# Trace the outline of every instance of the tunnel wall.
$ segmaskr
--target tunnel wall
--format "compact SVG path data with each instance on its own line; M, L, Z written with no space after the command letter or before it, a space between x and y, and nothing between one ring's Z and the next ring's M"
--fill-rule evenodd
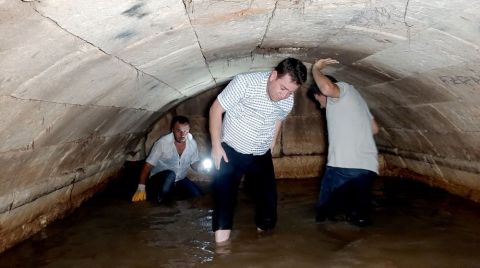
M31 234L52 220L70 211L102 186L124 161L141 157L146 132L159 117L183 101L227 81L237 73L269 69L285 57L293 56L311 63L315 58L334 57L342 62L327 71L358 87L369 103L382 128L376 140L389 172L402 175L407 174L477 201L480 187L480 107L480 53L478 27L480 20L480 2L459 0L413 1L396 0L380 1L349 0L307 1L272 0L264 1L201 1L154 0L136 1L0 0L0 160L0 251ZM323 136L317 135L323 129L316 110L300 99L286 122L274 153L278 178L308 177L319 173L325 157ZM196 115L191 105L185 105L177 112L194 116L196 126L205 125L206 118ZM207 135L198 131L203 140Z
M0 2L0 141L0 252L33 234L54 220L66 215L104 186L130 156L138 154L138 148L149 126L163 113L187 97L155 78L141 71L117 57L110 55L101 49L62 28L54 21L41 15L33 3L8 0Z
M370 105L373 114L381 124L381 131L377 138L377 144L387 164L385 174L415 178L431 185L445 189L453 193L478 202L480 201L480 108L479 104L480 98L480 73L473 65L463 64L439 68L420 74L394 79L385 83L378 83L374 85L364 85L361 90Z

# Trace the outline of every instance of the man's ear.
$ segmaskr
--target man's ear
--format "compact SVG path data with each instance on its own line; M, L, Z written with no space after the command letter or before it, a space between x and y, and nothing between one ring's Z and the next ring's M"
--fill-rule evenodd
M277 76L278 74L276 70L272 71L272 72L269 78L269 81L273 81L277 79Z

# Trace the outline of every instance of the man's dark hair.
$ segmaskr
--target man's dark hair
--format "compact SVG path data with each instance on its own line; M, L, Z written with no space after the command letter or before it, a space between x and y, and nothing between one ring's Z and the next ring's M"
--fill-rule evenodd
M287 58L283 60L275 67L275 71L277 71L279 77L281 77L286 74L289 74L290 76L296 84L301 85L306 81L307 77L307 69L305 65L299 60L294 58Z
M319 88L315 82L313 82L309 87L307 91L307 97L311 100L315 102L316 102L315 95L317 95L321 94L321 92Z
M307 91L307 97L310 99L314 101L316 101L314 95L317 95L322 94L319 88L316 83L317 82L313 82L310 86ZM332 83L336 83L338 82L333 76L329 75L325 75Z
M180 124L190 124L189 119L187 117L183 116L174 116L171 121L171 125L170 129L173 129L175 124L178 122Z

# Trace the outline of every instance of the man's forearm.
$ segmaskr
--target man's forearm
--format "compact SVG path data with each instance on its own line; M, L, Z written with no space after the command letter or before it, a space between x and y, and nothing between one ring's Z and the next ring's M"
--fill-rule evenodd
M140 175L139 184L145 184L151 170L153 166L151 164L147 163L145 163L141 171Z
M273 154L274 146L275 146L278 135L278 134L280 131L282 123L282 121L277 120L275 124L275 130L271 146L270 147L270 148Z
M312 75L318 87L322 94L328 97L338 98L340 94L340 92L338 86L332 82L323 74L322 69L328 65L338 63L338 61L333 59L320 59L313 64L312 69Z
M210 109L209 116L209 128L211 139L212 147L215 147L220 146L221 142L221 133L222 115L224 111L217 99L215 101Z
M322 93L323 94L327 96L325 93L327 86L330 86L330 82L328 78L323 74L320 68L314 66L312 69L312 74L315 81L319 89Z

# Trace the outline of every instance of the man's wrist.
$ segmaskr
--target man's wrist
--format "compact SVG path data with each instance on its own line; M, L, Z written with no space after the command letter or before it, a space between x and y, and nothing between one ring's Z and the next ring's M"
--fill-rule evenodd
M137 191L145 191L145 184L138 184Z
M212 148L220 148L221 146L221 142L214 142L216 143L212 143Z

